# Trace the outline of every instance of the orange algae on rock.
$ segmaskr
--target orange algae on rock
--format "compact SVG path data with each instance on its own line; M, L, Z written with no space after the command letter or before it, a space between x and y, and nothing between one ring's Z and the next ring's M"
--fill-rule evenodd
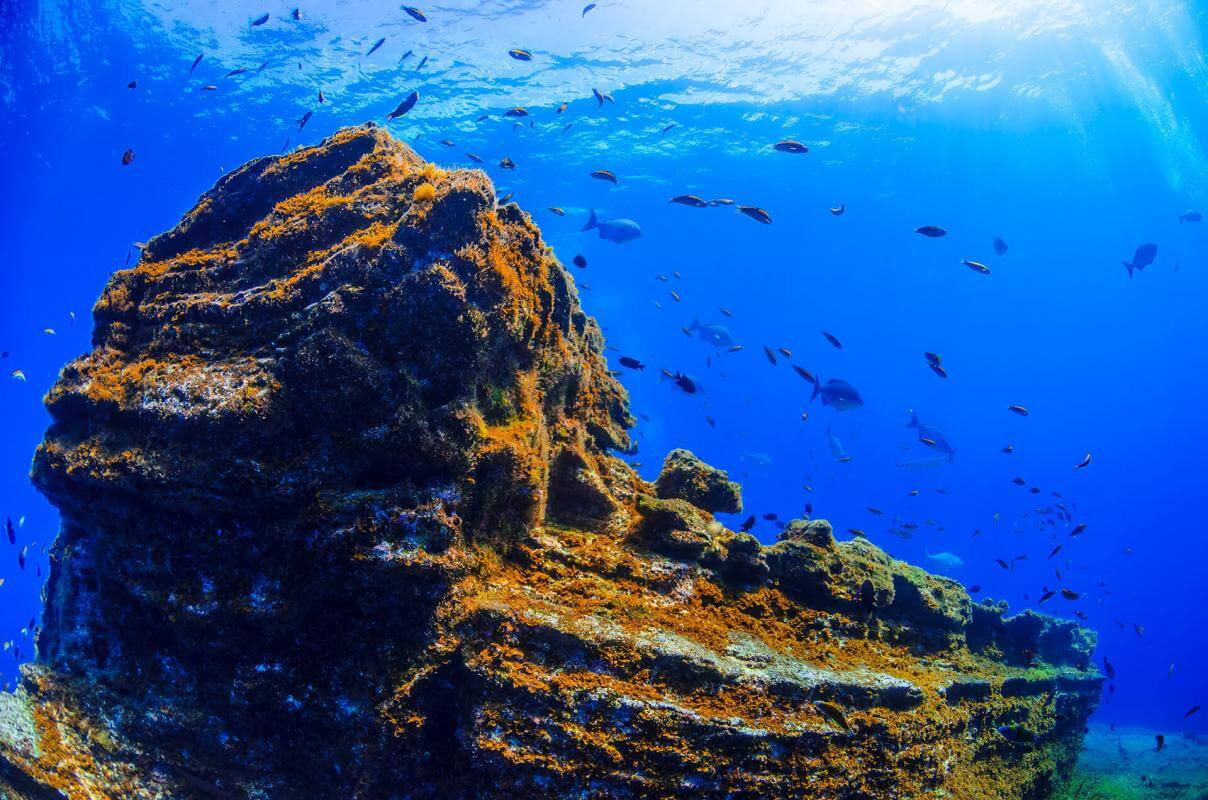
M36 655L15 694L0 695L0 796L22 799L279 798L871 798L1046 799L1068 772L1101 681L1090 663L1094 634L1071 623L973 602L959 585L893 559L866 541L838 542L824 521L793 521L771 547L719 525L712 513L741 508L740 487L684 450L671 453L657 484L647 484L613 453L629 447L627 395L607 368L599 326L580 309L573 282L518 206L500 205L482 172L439 170L376 126L344 129L316 147L253 161L224 177L174 229L150 241L139 264L114 275L95 309L94 350L68 366L46 400L53 422L35 458L33 481L62 512ZM819 713L819 701L842 708L849 731Z

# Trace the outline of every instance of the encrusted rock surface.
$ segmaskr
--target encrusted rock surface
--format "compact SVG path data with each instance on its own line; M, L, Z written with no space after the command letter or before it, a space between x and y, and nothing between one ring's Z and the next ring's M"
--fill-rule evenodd
M673 452L657 484L646 483L612 453L628 446L627 396L606 368L598 326L581 311L572 282L519 207L499 206L483 173L436 169L378 128L364 125L287 156L257 159L222 179L173 230L150 241L139 265L115 274L95 308L94 350L67 367L46 401L54 420L34 461L34 482L62 511L37 653L15 694L0 695L0 796L20 800L523 798L1045 798L1068 771L1099 690L1091 632L1071 623L974 603L958 584L894 560L865 540L838 543L825 521L793 522L774 546L725 529L711 514L740 508L738 486L685 451Z
M678 449L670 452L655 483L656 492L660 498L675 498L685 500L706 511L713 513L723 512L736 513L742 510L741 489L737 483L730 481L726 473L706 464L689 451Z

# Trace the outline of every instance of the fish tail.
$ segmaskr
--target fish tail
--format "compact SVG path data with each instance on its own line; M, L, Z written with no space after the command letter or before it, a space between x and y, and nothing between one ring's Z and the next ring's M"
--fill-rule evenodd
M919 427L920 423L916 412L912 409L911 411L912 417L911 421L907 425L906 427L911 428L915 428Z
M1132 263L1126 261L1122 261L1123 266L1127 269L1130 279L1133 275L1134 268Z
M589 219L581 230L584 231L590 230L598 227L598 221L597 214L593 208L590 213Z
M820 379L815 376L814 387L810 400L813 400L819 395L820 391Z

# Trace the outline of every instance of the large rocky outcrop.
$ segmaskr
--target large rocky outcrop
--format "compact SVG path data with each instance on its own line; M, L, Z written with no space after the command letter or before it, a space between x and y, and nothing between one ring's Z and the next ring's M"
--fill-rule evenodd
M598 326L581 311L572 282L520 208L499 204L482 172L439 170L372 125L342 131L317 147L251 162L221 180L173 230L150 241L138 266L115 274L95 308L94 350L68 366L46 401L54 420L35 459L33 481L62 511L37 653L15 694L0 695L0 796L32 800L415 798L1044 798L1069 767L1098 692L1091 633L1073 624L973 603L960 585L893 560L867 541L836 542L826 522L793 522L772 547L720 526L710 512L739 508L738 487L684 451L673 453L657 485L647 484L611 453L627 447L627 396L606 368Z

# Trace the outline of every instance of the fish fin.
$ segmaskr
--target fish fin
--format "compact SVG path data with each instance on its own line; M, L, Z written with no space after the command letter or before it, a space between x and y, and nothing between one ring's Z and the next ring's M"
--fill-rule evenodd
M912 417L911 421L907 425L906 427L911 428L911 427L916 428L920 427L920 422L916 412L912 409L911 411Z
M693 319L689 326L688 325L688 330L692 331L697 330L700 328L699 318L694 315Z
M1127 269L1130 278L1132 278L1134 269L1132 263L1126 261L1122 261L1123 266Z
M813 391L811 395L811 401L815 399L819 395L821 386L819 377L815 376L814 387Z
M589 219L581 230L584 231L590 230L598 227L598 221L597 214L593 208L590 213Z

